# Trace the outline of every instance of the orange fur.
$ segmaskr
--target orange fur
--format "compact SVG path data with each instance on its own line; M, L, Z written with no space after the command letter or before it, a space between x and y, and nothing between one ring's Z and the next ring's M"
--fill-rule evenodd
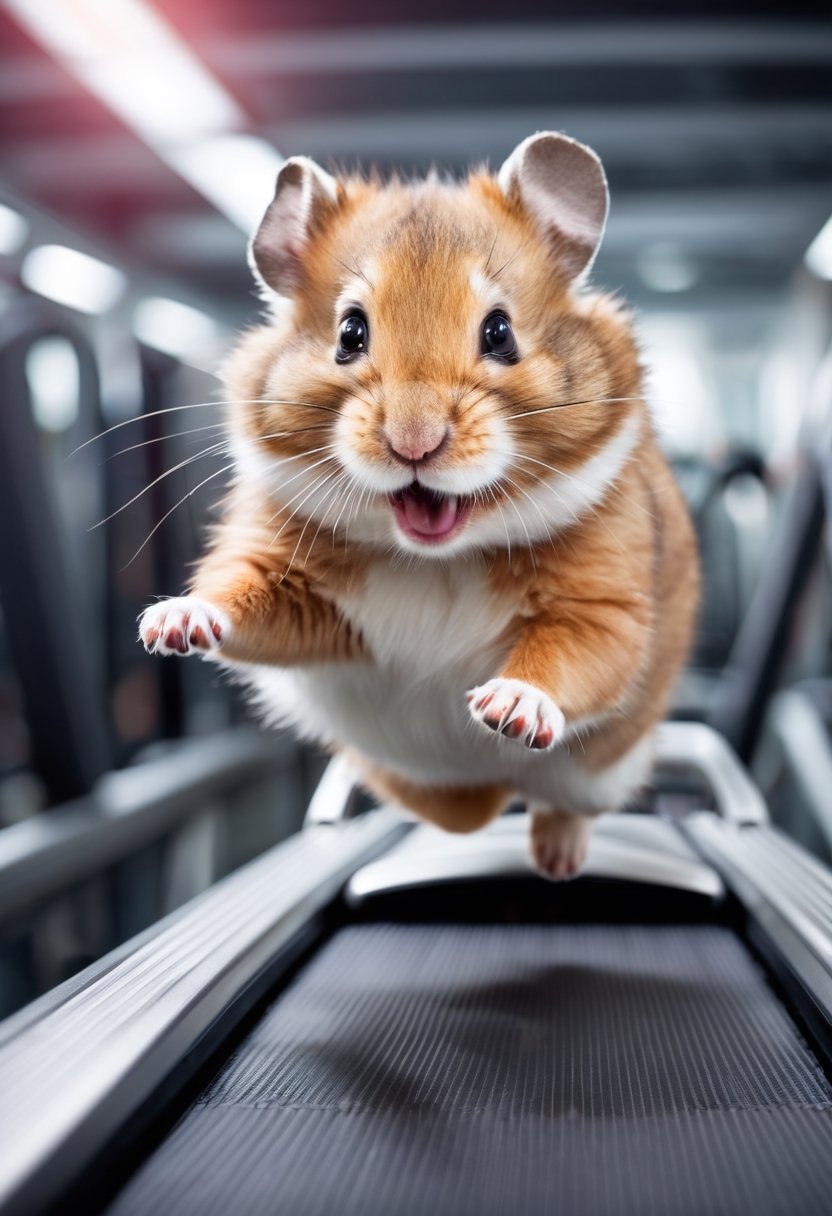
M506 607L495 675L543 690L581 732L580 761L589 773L604 770L629 752L661 717L691 638L698 588L695 542L685 506L659 448L643 401L642 372L627 314L614 300L572 286L558 263L558 248L489 174L476 173L462 186L349 179L338 184L338 199L314 213L292 306L279 308L275 322L245 335L226 370L230 433L246 458L208 552L193 575L191 594L222 609L234 627L219 656L234 662L265 664L381 663L349 607L365 592L372 568L386 557L394 531L387 494L356 487L367 468L392 479L402 469L390 445L448 435L426 465L436 479L497 464L500 445L511 444L507 466L472 494L464 536L499 521L522 538L509 545L499 538L441 558L451 566L476 553L494 601ZM404 774L366 760L369 785L449 829L470 830L498 814L513 791L499 783L484 791L475 781L450 789L426 772L423 787ZM480 355L479 336L491 297L510 312L521 358L513 366L497 365ZM582 493L581 472L601 460L629 426L634 442L608 487L571 518L560 500ZM333 360L340 310L355 305L370 318L369 355L342 366ZM540 485L554 470L559 478L548 500ZM420 595L419 557L412 574L412 595Z

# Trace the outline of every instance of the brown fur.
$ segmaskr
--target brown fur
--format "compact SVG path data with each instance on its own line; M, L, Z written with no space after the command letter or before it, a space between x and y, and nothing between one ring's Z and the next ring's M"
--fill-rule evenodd
M291 473L318 459L336 487L341 467L335 453L316 452L344 425L357 452L380 468L395 465L384 434L418 436L440 424L451 436L434 467L459 468L482 457L492 417L501 417L521 455L504 478L473 506L471 518L521 503L551 465L568 476L604 447L630 417L642 418L638 446L604 499L572 524L525 548L495 546L489 555L491 585L514 605L501 674L542 688L570 719L603 717L584 732L582 761L589 770L604 768L623 755L660 719L690 641L699 581L693 533L681 496L658 448L645 407L638 355L626 313L610 298L574 290L560 271L555 249L489 175L477 173L463 186L382 184L355 179L339 183L339 202L316 215L294 304L277 322L245 335L226 372L231 429ZM241 480L232 491L209 552L195 571L190 592L223 608L236 628L222 656L234 661L287 665L373 657L340 608L345 594L360 589L371 553L367 545L333 530L337 509L320 521L263 497L258 487ZM374 767L367 770L368 785L448 829L471 830L501 811L512 791L500 789L431 790ZM483 307L470 283L474 272L512 303L512 319L522 356L516 365L496 367L478 356ZM335 363L336 301L344 290L356 293L371 322L370 356L341 367Z

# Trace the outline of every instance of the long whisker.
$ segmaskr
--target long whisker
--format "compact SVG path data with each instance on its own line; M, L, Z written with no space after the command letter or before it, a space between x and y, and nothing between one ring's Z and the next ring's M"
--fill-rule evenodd
M345 552L349 539L349 531L354 515L357 517L363 507L364 501L372 492L371 487L365 486L360 492L354 506L351 510L347 520L345 532Z
M277 489L281 491L305 474L335 458L331 456L325 456L318 461L303 469L286 481L282 482ZM302 487L294 497L285 503L281 503L267 522L267 525L273 522L285 508L289 506L302 494L307 487ZM287 458L279 463L283 463L322 451L333 450L335 445L330 444L296 456Z
M358 491L360 487L360 483L356 481L353 475L349 474L352 484L344 500L344 502L338 515L336 518L332 528L333 540L332 544L333 550L338 526L348 504L352 498Z
M531 538L525 523L517 506L510 496L508 501L514 510L526 536L528 548L531 556L534 569L537 569ZM503 473L504 479L514 486L531 501L530 497L523 488L515 481Z
M295 406L311 409L316 409L335 414L340 413L337 409L317 403L286 399L261 399L236 399L209 401L200 403L192 403L141 413L129 419L125 419L98 433L75 448L68 456L73 456L91 444L124 427L144 420L185 410L240 405L252 405L264 407L279 405Z
M324 524L334 506L337 506L339 489L343 486L350 476L348 472L344 471L327 493L321 505L325 503L329 503L319 523L316 531L305 557L304 565L308 564L313 549Z
M106 458L106 463L118 456L155 444L178 439L178 438L199 433L208 430L223 430L226 426L226 422L219 422L199 427L191 428L164 435L154 437L118 450ZM262 436L255 435L247 438L252 442L260 442L315 431L328 429L328 424L318 424L275 433Z
M305 521L283 576L279 581L277 585L286 577L293 566L298 552L306 531L312 518L311 514ZM330 474L329 478L336 475L337 470Z
M523 460L544 467L556 475L573 482L577 485L590 490L595 489L590 483L564 470L559 469L552 465L519 452L514 452L513 458ZM634 500L631 496L627 496L627 502L649 518L653 518L652 512Z
M142 551L158 530L171 514L202 487L212 480L233 468L233 462L212 473L190 490L172 507L168 510L152 529L122 570L126 569Z
M202 451L186 458L154 479L130 499L91 527L90 532L102 526L133 504L156 485L177 471L198 460L210 455L217 454L227 449L226 439L209 446Z
M322 486L339 473L337 468L331 472L322 474L308 490L295 509L277 531L269 544L269 549L273 546L285 529L298 513L308 499ZM312 517L308 516L286 571L280 581L282 582L288 573L308 525Z
M547 536L552 542L551 531L552 527L551 522L546 517L541 507L523 487L503 473L504 478L519 490L537 512L546 531Z
M506 420L509 421L547 412L552 412L577 406L596 405L630 402L644 402L644 396L633 396L629 397L617 397L595 398L559 403L533 409L523 412L506 416Z
M150 445L209 430L222 430L226 424L221 422L179 431L172 435L163 435L154 437L118 450L107 457L105 463L117 457Z
M508 562L511 563L511 546L509 532L505 520L501 505L494 490L490 486L483 487L489 494L494 503L497 508L506 537Z

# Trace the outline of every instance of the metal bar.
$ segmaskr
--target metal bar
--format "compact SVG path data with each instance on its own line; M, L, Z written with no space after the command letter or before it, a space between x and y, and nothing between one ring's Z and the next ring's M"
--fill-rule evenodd
M91 348L75 329L32 304L11 311L0 325L0 520L0 581L5 619L16 669L24 692L36 768L55 802L84 795L110 766L111 756L102 695L93 685L90 663L85 662L85 637L60 536L59 517L44 476L26 374L26 355L36 340L48 336L61 336L71 343L78 359L81 397L97 396L97 373Z
M357 798L360 778L344 753L338 753L328 764L309 804L304 821L305 826L324 823L335 823L350 817L353 812Z
M774 968L828 1060L832 1059L832 872L793 840L769 824L746 829L703 812L685 819L682 829L704 857L719 871L726 883L743 905L749 918L748 935Z
M784 761L806 804L812 821L820 831L828 847L832 850L832 744L827 726L817 706L807 692L798 688L783 691L773 698L767 716L767 725L778 745Z
M185 914L161 923L155 937L0 1047L0 1212L31 1215L56 1202L60 1195L214 1026L233 1006L241 1018L247 1007L243 998L270 962L336 895L355 868L374 857L402 831L402 819L388 809L343 824L310 828L243 868L194 901Z
M757 744L767 703L775 687L785 656L795 614L819 555L822 542L825 509L820 469L817 460L809 459L796 485L780 534L772 545L753 598L738 634L722 682L723 686L710 717L710 724L724 736L745 762L749 761Z
M832 37L826 24L805 22L792 24L693 21L608 23L557 25L517 21L506 25L404 25L399 28L364 27L359 30L300 32L282 30L277 34L258 29L255 35L243 33L209 42L211 60L225 73L241 73L248 79L261 73L285 75L437 70L582 67L631 65L635 67L703 64L712 69L717 65L824 64L832 53Z
M705 782L711 791L720 816L737 824L765 824L769 818L765 801L726 740L712 728L702 723L670 721L658 727L655 738L655 760L657 770L693 772Z
M0 832L0 923L6 922L41 901L98 872L172 830L182 820L200 811L205 800L285 769L296 760L297 745L284 737L264 735L249 726L177 744L166 755L110 774L98 782L92 795L60 807L60 813L34 817Z

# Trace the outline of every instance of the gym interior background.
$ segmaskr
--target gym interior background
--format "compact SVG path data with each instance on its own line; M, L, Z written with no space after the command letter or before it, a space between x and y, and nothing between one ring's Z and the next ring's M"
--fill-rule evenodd
M532 130L561 129L597 149L609 175L613 211L593 277L636 308L657 422L691 504L702 544L705 593L695 654L677 695L674 715L716 723L750 765L779 823L826 861L832 856L829 548L824 502L832 392L832 30L815 5L685 4L636 3L480 4L475 18L453 1L351 6L210 0L3 0L0 11L0 1014L7 1015L177 908L222 876L298 829L324 759L286 737L258 735L233 684L202 663L151 660L136 642L136 615L155 595L177 593L223 486L225 453L203 437L220 416L215 371L237 333L261 315L246 259L246 239L266 206L281 157L303 152L330 167L360 163L421 173L434 163L458 173L481 159L495 165ZM90 807L104 790L107 811L90 824Z

